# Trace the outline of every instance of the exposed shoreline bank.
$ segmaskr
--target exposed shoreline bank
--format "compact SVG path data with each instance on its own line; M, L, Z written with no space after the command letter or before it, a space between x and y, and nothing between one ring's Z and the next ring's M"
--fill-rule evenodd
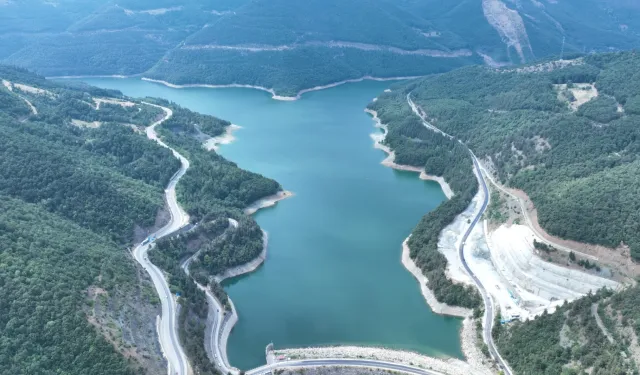
M295 96L286 96L278 95L274 89L261 86L245 84L175 84L167 81L145 77L141 73L132 75L78 75L58 76L44 77L47 79L77 79L100 78L113 78L122 79L139 77L143 81L161 84L168 87L177 89L190 88L210 88L214 89L223 88L247 88L254 89L266 92L272 95L272 99L282 101L295 101L301 99L302 95L309 92L318 91L335 87L349 83L355 83L365 81L376 81L380 82L393 81L398 81L414 79L422 77L421 75L415 76L378 77L368 75L358 78L348 79L324 85L320 85L298 91Z
M220 283L226 279L238 276L255 271L266 259L267 254L268 242L268 233L264 230L262 230L263 236L263 248L261 252L257 257L250 261L244 264L231 268L227 269L221 274L215 276L214 279L216 282Z
M230 296L227 296L231 308L229 317L225 320L226 316L220 312L223 310L218 310L218 321L222 321L222 325L217 329L220 336L218 343L220 352L224 362L229 365L231 369L238 370L229 363L227 352L227 343L232 330L239 320L237 310ZM266 260L268 244L268 233L262 229L263 237L263 249L259 256L249 262L231 269L227 269L222 275L216 276L214 278L216 282L220 283L226 279L253 272Z
M459 333L463 353L466 359L466 363L482 373L492 373L486 364L483 354L479 352L476 343L476 330L472 318L472 310L456 306L452 306L439 302L431 289L427 285L428 280L421 270L410 257L410 249L408 245L409 236L403 241L402 248L401 262L407 271L411 273L419 284L422 295L432 311L437 314L464 318L463 325ZM380 163L394 169L420 173L420 179L437 181L448 199L452 198L454 194L451 188L443 177L428 175L423 168L398 164L394 162L395 156L394 151L383 143L388 131L387 125L383 124L377 115L376 111L365 109L373 118L376 128L382 129L383 133L374 134L370 135L374 141L374 147L384 151L388 156ZM437 361L442 361L436 358L425 357Z
M50 80L59 79L75 79L96 78L119 78L117 79L134 78L138 76L139 75L70 75L66 76L54 76L44 77L47 79L52 79Z
M401 259L403 265L414 277L419 283L422 294L432 311L437 314L444 315L454 316L463 318L468 317L472 314L472 310L461 307L447 305L438 301L432 291L427 286L428 280L421 270L410 257L410 249L408 245L409 236L404 240L402 245L403 249Z
M204 88L249 88L267 92L272 95L272 99L282 101L295 101L301 99L302 95L306 93L327 89L339 86L344 84L361 82L367 80L384 82L385 81L396 81L414 79L422 76L379 77L368 76L364 76L359 78L343 80L325 85L321 85L306 89L301 90L294 96L282 96L277 94L274 89L254 85L242 84L227 84L223 85L207 84L174 84L167 81L143 77L140 80L161 84L171 88L181 89L184 88L195 88L199 87ZM83 78L81 77L51 77L54 78ZM123 76L117 78L129 78Z
M395 152L387 146L383 144L385 138L388 131L387 125L381 123L381 121L378 117L377 112L366 108L365 112L371 115L375 123L375 127L383 130L385 133L371 134L371 137L374 141L374 147L387 153L387 157L380 163L383 165L398 170L420 173L419 178L423 180L429 180L437 182L440 186L447 199L451 199L454 195L454 192L442 176L435 176L427 174L423 167L421 168L413 166L403 165L395 163Z
M437 301L433 291L428 288L427 284L428 280L421 270L410 257L410 249L408 245L409 236L403 241L402 248L401 263L414 277L420 286L421 293L432 311L437 314L464 318L462 327L459 333L462 350L466 360L464 363L471 365L473 369L481 373L493 373L487 360L477 347L476 327L472 318L472 309L448 305ZM376 128L382 129L385 133L372 134L371 136L374 141L374 147L387 153L387 157L380 163L394 169L420 173L420 178L424 180L432 180L438 182L448 199L453 197L454 193L446 181L440 176L428 175L423 168L398 164L394 162L395 152L383 143L389 128L378 118L376 111L365 109L373 118ZM434 361L440 361L437 357Z
M225 133L221 135L210 138L203 142L204 147L209 151L213 151L218 152L220 148L220 146L225 145L232 143L236 139L233 134L236 131L242 128L241 126L235 124L231 124L225 128Z
M228 315L224 314L221 303L213 294L209 292L210 296L218 306L215 313L218 315L214 321L222 322L213 328L216 330L212 334L217 336L218 350L220 354L222 363L234 373L238 373L240 371L231 365L228 359L227 352L227 342L233 328L239 319L237 311L230 296L227 296L231 307ZM226 279L239 276L253 272L261 266L266 260L268 247L268 233L262 229L263 237L263 248L260 254L252 260L244 264L225 270L222 274L214 276L215 282L220 283ZM279 201L293 196L293 193L283 190L273 195L262 198L251 204L244 210L245 214L250 215L263 208L274 206ZM215 340L215 336L211 339Z
M252 215L260 209L270 207L276 205L280 201L294 196L294 193L284 190L273 195L262 198L254 202L244 209L244 213L248 215Z

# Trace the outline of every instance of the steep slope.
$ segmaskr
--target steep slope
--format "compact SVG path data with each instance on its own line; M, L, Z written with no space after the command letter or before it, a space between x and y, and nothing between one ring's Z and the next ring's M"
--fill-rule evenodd
M455 194L453 198L429 214L415 229L408 243L412 257L428 278L428 285L439 301L464 306L473 296L448 278L447 258L439 251L437 240L443 228L468 205L477 185L469 169L469 155L460 152L461 145L423 126L412 112L412 106L428 120L428 124L458 138L468 146L500 183L519 189L518 194L527 193L536 208L540 225L559 241L566 238L600 246L571 242L585 256L570 252L555 255L557 248L527 239L540 258L557 263L547 268L541 259L527 263L527 267L541 262L540 273L561 266L632 282L639 273L636 261L640 258L638 228L639 160L638 95L640 58L633 52L590 55L572 60L550 61L514 68L467 67L443 74L395 85L369 106L389 129L385 142L395 153L397 163L425 169L426 173L445 177ZM545 312L533 320L495 325L493 335L502 355L517 374L576 374L584 372L595 374L629 374L636 373L639 359L636 304L640 288L631 286L621 291L601 291L557 308L552 314ZM516 202L511 201L500 214L502 218L524 214ZM492 249L489 255L476 254L501 267ZM500 205L500 194L494 190L492 205ZM504 244L513 245L520 238L504 237ZM524 303L508 291L517 307Z
M369 76L383 77L423 75L442 72L465 65L485 62L492 65L519 63L561 53L627 49L638 47L640 39L639 8L633 1L619 0L604 3L600 1L470 0L447 2L436 0L355 0L351 1L233 0L206 2L192 0L134 1L101 0L90 4L79 4L73 1L43 2L32 0L26 2L0 2L0 58L6 62L32 68L48 76L136 74L180 84L247 84L273 88L279 94L292 96L301 90L341 81Z
M165 366L157 340L150 332L155 332L156 299L147 280L134 266L125 246L137 235L163 221L162 184L167 182L177 165L171 153L158 149L127 125L150 121L158 114L144 108L129 111L118 105L103 104L99 111L91 101L93 94L102 98L118 94L103 90L64 87L25 72L0 66L2 97L18 98L14 101L6 101L0 112L0 131L2 224L0 231L2 242L0 281L2 285L2 330L0 342L0 373L48 373L53 368L69 374L107 374L162 373ZM24 111L25 101L31 102L38 112ZM97 128L80 124L101 124Z
M640 239L637 234L637 196L639 187L635 178L638 160L638 118L633 109L639 81L636 72L640 62L634 52L590 56L564 63L542 63L514 70L471 67L409 83L398 88L398 92L383 95L373 107L384 109L402 106L408 92L435 126L464 140L476 154L503 182L525 191L538 209L538 221L548 232L561 237L611 247L636 259L640 258ZM568 104L581 89L580 85L594 85L599 95L576 109ZM423 165L425 159L407 160L411 165ZM392 119L402 114L386 112Z
M147 139L143 128L165 116L161 109L111 90L98 89L80 83L66 84L57 83L19 69L0 66L0 206L1 210L0 241L4 245L0 254L0 296L5 303L0 305L0 373L49 373L53 368L68 374L166 374L166 365L156 334L156 316L160 313L158 297L145 272L135 265L128 248L168 222L163 200L163 190L181 164L172 152ZM244 215L242 209L261 197L271 195L281 188L276 182L243 170L201 146L202 137L221 135L229 123L210 116L201 115L163 101L162 105L172 107L175 115L163 124L163 138L190 158L192 165L178 187L178 198L195 221L209 222L221 218L236 217L240 223L237 232L224 247L224 255L215 257L219 271L256 257L262 249L262 232L253 219ZM216 370L204 353L204 335L207 307L205 296L180 269L181 253L175 258L161 250L149 254L168 274L172 291L180 294L180 338L194 370L202 374L215 374ZM207 257L218 248L212 246L214 235L198 243Z
M613 296L610 292L602 291L558 308L553 314L544 314L532 321L514 323L507 326L497 325L493 333L502 353L517 374L528 374L532 373L544 375L589 373L595 375L622 374L632 374L637 372L640 350L638 343L638 315L633 307L640 295L637 285Z

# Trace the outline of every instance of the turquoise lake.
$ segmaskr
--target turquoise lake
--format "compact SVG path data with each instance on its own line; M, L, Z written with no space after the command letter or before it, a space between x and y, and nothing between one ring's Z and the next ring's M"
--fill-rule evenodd
M383 346L442 356L462 357L459 339L460 319L433 314L421 295L418 284L400 262L402 243L422 216L446 199L437 182L419 180L416 173L395 171L380 164L386 154L374 148L370 134L376 131L370 116L363 111L367 104L387 87L389 83L363 82L305 94L301 100L290 102L274 101L267 92L249 89L217 89L199 88L175 89L135 79L83 79L94 86L118 89L127 95L137 97L152 96L165 98L193 110L226 119L243 128L234 133L236 142L221 147L221 154L246 169L276 180L296 195L256 214L256 221L270 234L267 261L254 273L224 282L225 288L237 307L240 319L230 336L228 351L231 364L245 370L263 364L265 346L272 341L277 348L335 345Z

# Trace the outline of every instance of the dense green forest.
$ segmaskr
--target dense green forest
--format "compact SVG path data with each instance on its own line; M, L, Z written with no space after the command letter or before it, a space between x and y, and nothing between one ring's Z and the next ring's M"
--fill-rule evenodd
M292 95L303 89L368 75L387 77L421 75L446 71L463 65L487 62L492 64L519 63L566 52L606 51L636 48L640 45L639 4L628 0L541 1L471 0L444 1L438 0L310 0L302 2L293 0L217 0L213 2L193 0L121 0L97 0L85 2L59 0L54 3L34 0L0 2L0 61L30 68L49 76L72 75L138 74L179 83L250 84L274 88L279 94ZM495 19L502 19L506 30L501 29ZM435 54L454 54L450 57L430 57Z
M72 87L47 81L40 77L21 70L0 66L0 78L12 84L0 86L0 95L5 99L0 110L0 241L3 245L0 251L0 326L0 374L135 374L160 371L165 366L155 337L148 337L148 329L153 333L155 311L154 298L139 297L153 287L143 283L126 248L132 241L135 230L142 231L152 226L163 205L163 187L180 165L170 152L157 146L129 125L153 122L159 113L147 106L137 106L140 110L126 110L119 106L104 105L97 111L91 97L112 97L118 93L76 85ZM138 353L141 362L126 359L117 352L133 346ZM97 128L74 125L74 120L101 121ZM131 318L131 311L143 311L149 315ZM99 316L91 312L99 305L102 309ZM37 109L37 114L32 113L26 99ZM93 300L89 290L100 291ZM19 84L30 85L31 89L19 89Z
M396 151L396 162L425 168L428 173L444 176L457 195L426 216L414 230L410 243L412 257L423 270L439 301L467 306L468 295L449 290L451 282L437 272L446 267L446 258L437 252L437 235L469 202L460 199L474 194L477 188L470 169L470 158L461 150L463 146L427 130L407 106L407 94L423 109L432 124L466 143L485 164L492 166L501 182L526 191L538 209L538 220L546 230L558 236L613 247L628 245L633 259L640 259L639 212L640 181L638 96L640 59L634 52L586 55L565 66L539 65L500 70L481 67L467 67L447 73L395 85L370 105L389 128L386 144ZM640 319L637 311L639 287L631 287L619 293L602 291L558 308L553 314L546 313L532 321L496 325L493 333L504 357L518 374L637 374L638 370L634 357L640 348L636 345ZM595 320L593 309L597 311L608 333L608 338ZM538 242L535 247L548 253L556 250ZM580 265L586 268L599 268L597 263L581 261Z
M541 316L532 321L512 323L508 325L495 325L493 335L502 355L507 361L517 374L568 375L591 373L595 375L628 374L638 374L637 363L632 359L640 348L634 340L640 332L637 305L640 294L640 290L637 285L614 295L609 291L603 290L557 308L552 314L546 312ZM593 311L596 311L604 326L605 332L598 325Z
M158 241L156 249L150 252L150 259L169 274L169 281L172 291L180 293L181 310L180 315L180 337L196 371L202 374L216 374L216 370L206 355L204 347L205 324L208 312L204 293L197 289L193 280L184 273L179 264L198 251L198 255L190 265L190 275L201 284L209 287L225 307L229 307L228 298L221 286L210 278L215 275L223 272L228 268L246 263L257 257L263 249L263 233L253 218L244 214L243 209L262 197L274 194L282 188L278 183L260 175L243 170L211 151L207 151L202 145L202 134L213 136L221 134L230 123L211 116L198 114L164 100L148 98L148 100L173 109L173 116L159 127L158 132L166 143L175 148L190 161L190 167L177 185L178 200L191 216L191 221L198 224L189 231L174 237ZM239 226L234 228L227 219L235 219Z
M537 207L539 223L550 233L565 238L613 247L623 244L629 246L632 257L640 260L640 199L639 161L640 118L635 111L640 83L640 58L633 52L587 56L574 60L574 64L553 69L539 68L506 69L498 70L481 67L470 67L397 86L394 92L382 95L374 105L375 109L401 109L408 93L425 110L432 123L444 131L461 139L486 163L493 166L501 182L525 191ZM569 105L585 92L584 85L593 85L598 95L574 110ZM422 166L426 159L404 159L402 150L398 155L400 162ZM413 149L417 149L416 142L407 142ZM391 124L393 120L382 119Z
M424 216L413 231L408 243L411 257L428 279L428 285L440 302L470 308L480 308L481 298L475 288L453 283L445 274L447 261L444 255L438 251L438 241L440 232L453 221L456 216L465 210L478 190L478 184L473 171L471 158L465 147L457 142L427 129L418 117L413 114L406 100L404 91L398 90L386 95L384 99L373 102L369 107L376 111L381 121L388 126L388 133L384 142L395 151L395 163L414 166L424 167L428 174L444 177L456 195Z
M135 279L133 266L123 250L107 239L84 228L72 221L52 213L38 204L33 204L1 194L0 205L0 240L2 247L0 254L0 293L3 302L0 306L0 324L3 328L0 332L0 374L78 374L131 375L139 373L87 322L87 318L80 307L85 303L86 290L91 284L112 293L115 289L131 288Z
M227 84L240 83L272 88L281 96L294 96L301 90L321 85L325 85L344 80L360 78L364 76L389 77L417 76L432 73L438 73L472 63L478 63L482 60L475 57L446 58L408 55L377 51L365 51L353 48L336 50L332 48L317 46L306 46L286 51L270 51L248 54L242 51L199 49L201 50L177 49L171 52L171 59L159 62L143 76L179 84L207 83L216 84ZM270 66L265 72L255 69L267 60Z
M167 248L165 255L171 253L172 259L180 259L200 249L200 255L191 268L195 278L205 284L206 278L222 272L226 269L246 263L258 256L262 249L262 232L254 220L243 213L243 209L259 199L276 193L283 189L277 182L257 174L240 169L237 165L212 152L204 149L200 140L200 132L208 129L206 135L218 135L229 123L211 116L197 115L176 105L162 100L154 99L158 103L170 106L174 111L173 119L162 124L159 132L165 141L177 149L190 160L190 167L182 178L177 188L178 199L189 214L193 222L200 222L198 228L186 235L180 237L175 244ZM187 245L193 237L202 235L209 240L200 240L195 251L187 249ZM228 217L238 222L238 228L228 231L225 236L220 236L226 227ZM193 125L195 116L201 120ZM183 119L181 114L187 114Z
M6 328L0 332L0 373L130 374L162 372L164 366L154 329L157 299L152 285L139 283L146 275L137 268L127 249L134 240L163 224L163 190L180 164L170 151L147 139L144 128L164 115L159 109L122 96L119 92L94 88L79 83L67 84L53 82L19 69L0 66L2 104L0 108L0 182L1 207L0 237L4 246L0 253L0 298L7 303L0 305L1 325ZM204 329L208 311L205 296L180 268L180 262L198 250L201 254L193 263L193 274L200 283L207 284L210 276L255 258L262 249L262 232L253 219L241 210L257 199L280 191L280 185L274 181L246 171L201 146L202 137L221 134L229 123L211 116L204 116L164 101L148 99L172 107L175 115L158 130L166 142L179 149L191 162L191 167L178 185L178 198L196 224L190 232L158 242L157 249L150 252L151 259L168 273L172 291L180 293L180 335L193 366L202 374L217 374L204 349ZM118 353L132 347L142 350L137 361L126 359ZM229 302L220 285L210 282L210 287L226 307ZM238 221L238 227L229 229L229 217ZM140 322L133 314L144 314L148 321Z

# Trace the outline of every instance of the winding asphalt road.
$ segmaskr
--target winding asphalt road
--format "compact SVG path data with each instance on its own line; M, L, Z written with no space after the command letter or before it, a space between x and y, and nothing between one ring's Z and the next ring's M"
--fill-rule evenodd
M154 244L139 244L133 251L134 257L150 275L161 300L162 306L162 317L158 329L158 333L164 356L168 359L168 375L190 375L192 372L183 349L180 344L177 332L177 304L170 292L168 284L161 270L148 260L147 252ZM304 359L298 360L276 362L245 372L249 375L262 375L279 368L295 368L321 366L347 366L375 368L402 372L418 375L446 375L441 372L390 362L359 359ZM162 146L171 150L181 163L181 167L171 179L165 191L166 201L171 214L171 219L169 223L152 235L158 239L175 232L189 223L189 216L178 204L175 191L176 185L189 167L189 161L158 138L155 128L173 115L171 109L144 102L142 103L162 109L165 113L165 117L147 128L146 133L149 139L154 140ZM496 349L491 337L491 331L493 323L493 308L491 299L484 287L468 266L464 258L464 245L474 226L478 223L488 204L488 191L475 156L469 149L485 195L482 207L465 234L459 249L459 254L464 266L480 290L486 307L484 337L491 353L507 375L513 374ZM224 324L219 324L218 314L215 314L212 348L217 366L223 370L232 370L221 351L217 333ZM198 284L198 287L206 292L210 308L222 308L208 289ZM414 111L424 121L423 117L417 110L409 96L407 97ZM188 274L188 264L193 257L183 264L183 268ZM450 136L438 130L443 135Z
M466 241L476 225L480 220L488 205L489 199L489 194L479 163L471 150L465 145L472 159L477 178L484 194L482 205L464 235L458 250L459 257L466 271L473 280L481 294L485 307L483 338L488 347L491 356L497 361L503 372L507 375L512 375L512 371L505 360L501 356L492 338L492 332L494 321L494 307L491 297L482 283L473 272L466 261L464 252L464 248ZM424 113L411 99L410 94L407 94L407 100L413 112L422 120L426 127L452 139L456 139L454 137L429 124L425 117ZM460 144L464 145L463 141L457 140Z
M148 250L153 247L153 243L147 244L141 243L134 248L133 255L137 262L141 264L150 276L161 300L162 314L158 328L158 334L163 354L168 362L168 375L191 375L191 370L186 356L178 338L177 327L177 304L172 295L167 282L161 270L150 262L147 255ZM153 234L158 239L173 233L189 223L189 216L177 203L175 188L178 182L189 167L189 161L159 139L154 129L173 115L171 109L144 102L142 103L162 109L166 113L163 118L150 126L145 130L148 138L171 150L176 158L180 159L181 167L171 179L165 191L165 199L171 215L170 222Z
M228 312L225 312L223 306L213 294L209 288L202 285L194 280L191 280L196 284L197 288L204 292L206 296L209 309L209 314L211 318L210 332L211 340L208 344L205 337L205 345L209 344L209 348L205 348L214 361L216 368L223 374L235 374L240 372L229 364L226 356L226 352L220 343L220 337L223 330L228 319ZM181 267L186 274L190 276L189 266L199 254L200 250L184 261ZM238 223L236 220L229 218L229 228L238 228ZM227 231L222 235L226 235Z

